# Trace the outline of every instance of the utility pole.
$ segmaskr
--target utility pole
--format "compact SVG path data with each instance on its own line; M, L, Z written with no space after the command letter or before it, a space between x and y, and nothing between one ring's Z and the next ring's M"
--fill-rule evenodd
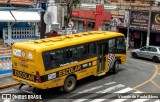
M150 2L149 13L149 17L148 26L147 35L147 39L146 46L149 46L150 40L150 32L151 22L152 10L152 4L154 3Z
M64 15L65 11L63 6L62 9L62 26L60 27L64 27Z
M129 14L128 19L128 23L127 26L128 24L127 32L127 36L126 47L127 51L129 47L129 36L130 32L129 34L130 30L130 22L131 14L131 10L128 10Z
M40 23L41 27L40 25L40 39L45 38L46 26L45 22L44 21L44 15L46 10L46 6L47 0L42 0L40 1L42 10L41 12L40 19L41 20Z
M130 23L131 15L131 9L132 7L131 2L128 10L129 14L128 18L128 22L127 26L128 24L127 33L127 37L126 46L126 50L128 50L129 46L129 36L130 32L129 34L130 30L130 25L131 21Z

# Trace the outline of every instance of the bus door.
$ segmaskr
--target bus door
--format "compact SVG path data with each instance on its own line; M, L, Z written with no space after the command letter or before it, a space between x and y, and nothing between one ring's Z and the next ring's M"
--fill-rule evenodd
M106 61L107 48L107 44L105 43L101 43L103 44L97 44L97 73L100 74L104 72L105 72L106 64L107 66Z

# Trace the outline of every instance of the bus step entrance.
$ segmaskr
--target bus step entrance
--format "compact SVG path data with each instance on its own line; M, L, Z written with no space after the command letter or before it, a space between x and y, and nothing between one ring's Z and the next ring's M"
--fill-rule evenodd
M102 76L106 74L106 72L101 72L100 74L99 72L97 76Z

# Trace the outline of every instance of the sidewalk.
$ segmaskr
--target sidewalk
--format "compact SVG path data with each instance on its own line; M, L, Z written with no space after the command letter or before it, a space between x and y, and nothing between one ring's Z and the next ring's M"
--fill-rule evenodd
M2 89L14 86L20 84L20 83L13 80L11 75L7 75L9 76L0 77L0 89Z

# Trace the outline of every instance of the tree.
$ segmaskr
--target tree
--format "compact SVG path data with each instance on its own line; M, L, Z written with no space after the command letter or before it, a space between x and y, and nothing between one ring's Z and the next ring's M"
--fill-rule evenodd
M72 10L74 6L76 9L77 6L80 2L80 0L55 0L55 3L58 4L65 4L67 8L67 18L66 25L67 23L67 26L70 21L72 17Z

